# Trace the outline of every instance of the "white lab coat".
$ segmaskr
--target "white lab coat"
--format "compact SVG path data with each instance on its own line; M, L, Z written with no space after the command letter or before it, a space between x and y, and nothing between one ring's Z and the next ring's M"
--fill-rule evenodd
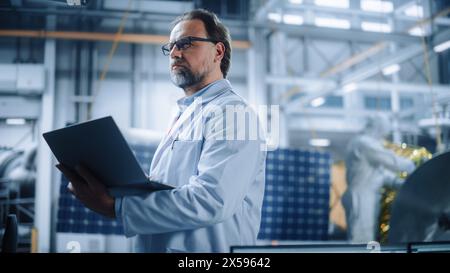
M202 98L202 106L194 109L192 103L185 105L186 99L179 100L179 105L183 113L173 127L170 134L163 139L156 152L152 163L150 175L152 179L175 186L175 189L155 192L142 196L129 196L116 199L116 213L123 223L126 237L136 236L136 251L141 252L229 252L231 245L250 245L255 243L259 230L264 189L266 152L261 148L262 140L217 140L217 135L234 133L230 126L223 124L223 115L210 116L211 106L217 106L223 111L227 105L247 105L244 100L235 94L227 80L220 80L206 87L196 95ZM249 129L244 125L237 125L237 131ZM195 113L192 119L186 119L187 113ZM200 137L191 137L200 132Z

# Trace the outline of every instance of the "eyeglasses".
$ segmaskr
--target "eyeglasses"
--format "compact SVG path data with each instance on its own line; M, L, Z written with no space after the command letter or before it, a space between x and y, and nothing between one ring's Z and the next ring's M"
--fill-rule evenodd
M183 50L187 49L192 46L192 42L196 41L211 42L215 44L221 41L205 38L195 37L191 36L187 36L187 37L182 38L177 41L168 43L162 46L162 51L165 56L168 56L172 50L174 46L176 46L178 50Z

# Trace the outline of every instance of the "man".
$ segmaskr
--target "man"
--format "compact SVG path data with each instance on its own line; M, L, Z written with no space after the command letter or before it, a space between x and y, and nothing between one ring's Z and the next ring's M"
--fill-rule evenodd
M167 135L160 144L153 158L150 173L150 179L175 186L175 189L154 192L139 196L129 196L114 199L109 195L101 182L88 170L80 166L75 173L60 165L57 167L70 179L69 190L90 209L110 217L116 217L122 221L126 237L136 236L136 252L228 252L231 245L250 245L255 243L259 229L264 188L265 170L265 153L262 145L261 134L257 139L241 138L236 139L236 135L251 133L248 124L236 123L226 119L228 109L247 106L246 102L232 91L230 83L225 79L230 65L231 55L230 39L228 31L213 13L203 10L194 10L176 19L168 44L163 46L163 54L170 56L170 72L173 83L183 89L186 96L178 101L179 112ZM255 112L247 111L250 120L255 120Z
M357 136L350 141L347 149L346 164L347 170L346 175L348 187L342 198L342 203L346 213L348 239L353 243L367 243L376 239L377 228L381 194L380 191L383 185L399 186L404 182L397 177L397 172L403 172L411 173L415 168L414 163L408 159L397 155L383 146L383 139L391 132L389 120L385 116L377 115L369 118L363 134Z

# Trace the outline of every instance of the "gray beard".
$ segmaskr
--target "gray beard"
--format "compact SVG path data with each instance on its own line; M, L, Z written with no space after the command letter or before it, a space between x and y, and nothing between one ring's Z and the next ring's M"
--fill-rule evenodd
M197 76L188 69L183 67L175 71L171 70L170 76L173 83L177 86L183 89L193 86L200 83L204 79L205 75L201 75L197 74Z

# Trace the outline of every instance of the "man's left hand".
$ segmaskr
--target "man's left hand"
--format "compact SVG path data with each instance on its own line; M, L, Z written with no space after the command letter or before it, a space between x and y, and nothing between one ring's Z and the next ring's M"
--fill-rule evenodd
M108 217L115 218L114 198L110 196L104 184L100 182L90 170L81 165L75 167L75 171L73 171L67 167L61 164L57 164L56 166L70 182L68 185L68 190L89 209Z

